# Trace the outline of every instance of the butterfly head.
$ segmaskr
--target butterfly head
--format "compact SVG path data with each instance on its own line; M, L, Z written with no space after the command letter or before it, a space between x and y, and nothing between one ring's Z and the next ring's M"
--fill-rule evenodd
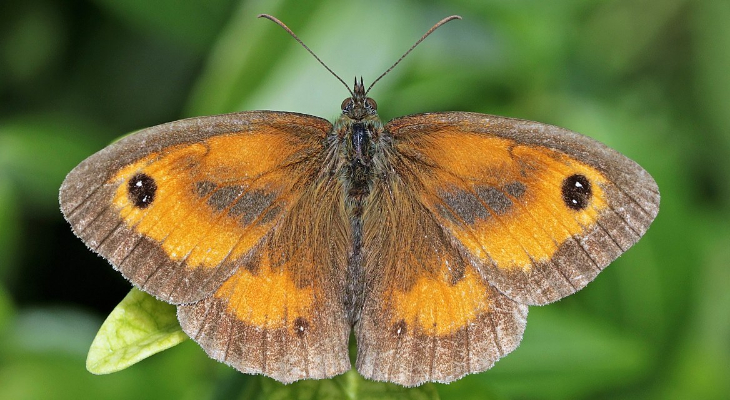
M342 110L342 114L356 121L361 121L372 117L377 118L377 104L373 98L367 97L362 78L361 76L359 83L356 77L355 80L354 89L351 97L349 97L343 101L341 106Z

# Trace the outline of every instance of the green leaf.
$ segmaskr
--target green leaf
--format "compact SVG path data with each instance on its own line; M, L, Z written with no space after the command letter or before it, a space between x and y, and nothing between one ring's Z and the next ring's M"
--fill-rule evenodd
M176 307L156 299L150 295L134 288L111 313L103 324L94 340L88 353L86 365L87 370L95 374L107 374L124 369L156 353L176 345L188 338L182 331L176 318Z

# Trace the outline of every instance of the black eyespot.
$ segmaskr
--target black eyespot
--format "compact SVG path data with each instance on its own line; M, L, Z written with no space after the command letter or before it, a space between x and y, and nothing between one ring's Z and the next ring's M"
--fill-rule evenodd
M144 209L151 205L155 198L157 187L153 178L143 173L138 173L128 180L128 196L130 200L136 207Z
M562 184L562 197L566 206L574 210L582 210L587 207L592 196L591 184L586 176L578 174L574 174L565 179Z

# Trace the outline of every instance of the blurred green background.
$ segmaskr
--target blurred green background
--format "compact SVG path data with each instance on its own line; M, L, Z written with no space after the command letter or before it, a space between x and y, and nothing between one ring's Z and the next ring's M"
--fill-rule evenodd
M636 160L656 178L663 196L659 216L645 237L580 293L543 308L532 307L523 345L489 371L452 383L393 393L413 397L521 399L584 398L660 399L727 398L730 388L730 4L724 0L385 1L300 1L4 0L0 6L0 399L168 399L256 398L278 393L267 379L245 376L208 359L192 340L107 377L90 375L84 368L85 354L103 319L131 288L103 259L96 257L74 236L58 210L57 191L65 174L83 159L124 133L179 118L253 109L287 110L334 118L348 92L278 26L255 17L264 11L282 19L346 82L361 74L368 85L434 23L449 14L460 14L465 20L448 24L433 35L371 91L384 120L416 112L458 110L489 113L553 123L592 136Z

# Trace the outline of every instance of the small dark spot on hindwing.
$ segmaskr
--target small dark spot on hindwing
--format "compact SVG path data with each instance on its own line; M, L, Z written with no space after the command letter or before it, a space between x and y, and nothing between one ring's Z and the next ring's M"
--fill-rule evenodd
M407 326L406 322L402 319L401 320L394 324L392 328L392 330L393 334L397 337L401 337L407 334Z
M304 337L304 336L307 332L309 328L309 323L306 319L302 317L299 317L294 320L293 328L294 326L294 331L298 338L299 337Z

